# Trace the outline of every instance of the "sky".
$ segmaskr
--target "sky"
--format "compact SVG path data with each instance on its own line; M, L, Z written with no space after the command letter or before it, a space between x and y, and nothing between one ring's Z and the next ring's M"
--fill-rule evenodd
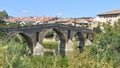
M10 16L17 17L32 16L51 16L66 17L96 17L98 13L99 14L107 11L118 9L120 9L120 0L0 0L0 10L6 10Z

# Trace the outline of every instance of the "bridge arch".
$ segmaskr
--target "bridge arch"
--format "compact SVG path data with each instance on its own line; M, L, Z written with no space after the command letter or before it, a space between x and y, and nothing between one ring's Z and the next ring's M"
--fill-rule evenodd
M80 52L84 51L83 50L83 48L85 44L85 38L83 32L77 32L77 34L79 42L78 47Z
M65 47L66 43L68 43L68 39L70 39L71 41L72 32L76 32L79 34L77 35L80 42L79 43L79 48L81 52L83 49L83 47L85 43L85 39L86 37L84 36L84 32L85 34L88 33L92 33L94 32L88 29L84 29L74 26L67 25L61 24L40 24L42 25L30 26L17 27L3 28L2 31L5 31L3 32L8 33L7 40L8 40L13 36L16 34L19 34L23 36L26 40L28 44L31 44L29 45L32 49L30 50L33 50L33 46L35 46L38 41L41 43L43 39L47 33L47 32L42 34L41 36L41 32L44 32L44 30L51 29L52 29L56 32L60 39L60 47L61 49L63 48L64 50L62 51L65 51Z
M59 48L60 48L60 52L63 56L65 53L65 48L67 41L67 37L64 31L64 30L57 29L55 28L50 28L53 29L53 32L54 30L59 37L60 41ZM42 30L39 34L40 34L39 39L39 40L42 45L42 42L44 38L50 29L46 29Z
M32 38L27 34L23 32L12 32L8 35L7 36L6 40L7 38L6 42L9 42L12 37L18 34L19 34L24 38L28 45L28 47L31 51L31 55L33 52L33 43L34 45Z

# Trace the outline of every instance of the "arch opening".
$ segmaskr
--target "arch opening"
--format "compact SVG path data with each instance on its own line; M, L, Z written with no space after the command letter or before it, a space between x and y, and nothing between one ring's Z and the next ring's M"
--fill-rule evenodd
M27 34L23 33L11 33L11 34L7 36L7 38L6 42L8 42L8 43L12 41L13 43L14 41L16 45L17 44L21 45L20 48L22 46L23 49L21 49L21 54L28 55L32 55L33 51L33 44L32 40ZM18 47L19 47L19 46L18 45Z
M57 39L55 39L55 42L56 42L56 40L58 41L58 38L59 38L59 41L60 41L59 45L57 47L58 48L58 53L62 54L62 55L65 55L65 46L66 46L66 41L67 39L66 39L65 33L62 30L59 30L59 29L54 29L54 28L52 29L56 33L52 35L55 35L56 34L58 37ZM41 39L39 40L41 44L43 43L43 40L48 32L48 34L51 29L47 29L40 32L41 35L40 36ZM44 34L41 34L41 32ZM44 33L43 33L44 32Z

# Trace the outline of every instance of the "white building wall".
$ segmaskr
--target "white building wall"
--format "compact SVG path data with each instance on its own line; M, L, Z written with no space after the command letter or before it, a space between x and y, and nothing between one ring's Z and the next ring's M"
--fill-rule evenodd
M97 16L94 20L94 21L101 22L107 22L108 21L113 22L117 21L120 17L120 13L117 17L109 17L105 18L104 16L102 17Z

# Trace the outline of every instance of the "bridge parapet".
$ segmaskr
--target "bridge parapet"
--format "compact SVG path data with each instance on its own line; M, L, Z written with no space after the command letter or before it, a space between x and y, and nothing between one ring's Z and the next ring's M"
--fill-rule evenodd
M71 30L76 32L80 31L79 32L89 33L93 33L93 31L89 29L83 29L83 28L70 25L58 24L43 24L39 25L29 26L25 26L21 27L23 26L17 27L11 27L3 28L2 30L6 32L13 31L19 31L32 29L30 30L40 29L38 30L43 29L47 29L56 28L66 30Z

